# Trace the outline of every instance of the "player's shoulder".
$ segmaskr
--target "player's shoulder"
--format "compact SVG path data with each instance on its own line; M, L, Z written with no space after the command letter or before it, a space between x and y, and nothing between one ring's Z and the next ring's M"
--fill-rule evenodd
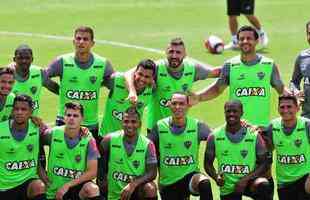
M300 52L298 56L301 57L310 57L310 48L306 49L305 49Z

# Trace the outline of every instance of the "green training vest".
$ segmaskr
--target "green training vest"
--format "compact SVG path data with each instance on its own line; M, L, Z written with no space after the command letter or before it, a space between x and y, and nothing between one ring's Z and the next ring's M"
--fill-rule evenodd
M183 133L176 135L171 132L169 124L171 117L169 117L161 120L157 123L158 127L159 141L160 163L159 172L159 181L160 185L170 185L176 182L181 179L186 175L190 173L195 171L199 172L199 166L198 164L199 160L198 127L198 120L191 118L187 117L186 127Z
M28 79L24 81L20 81L16 80L16 82L14 84L13 89L12 91L16 94L25 94L31 97L34 103L33 111L33 115L36 116L38 115L39 109L40 96L41 92L42 84L42 79L41 68L37 66L33 65L30 66L30 71Z
M306 120L302 117L298 117L297 124L295 129L292 134L288 135L283 132L283 128L281 118L278 118L272 121L273 131L272 138L276 154L277 161L276 162L276 170L277 180L278 184L293 182L297 180L306 174L310 173L310 146L308 138L305 124Z
M237 56L228 61L230 65L230 87L230 99L238 99L242 102L243 106L244 113L243 118L247 120L251 124L267 126L270 120L270 112L271 90L271 83L270 85L272 71L274 63L270 58L262 57L261 61L257 64L252 66L247 66L241 62L240 57L241 56Z
M0 111L0 122L5 121L9 119L11 115L13 107L13 103L15 96L15 94L14 93L10 93L6 98L6 100L4 105Z
M85 171L87 167L87 155L88 145L91 137L82 137L79 143L72 149L69 148L65 140L64 131L64 126L54 127L52 131L52 141L50 147L49 157L48 164L48 177L52 184L47 188L47 199L55 199L56 192L66 183L71 181L71 180L79 178Z
M37 168L39 153L39 128L36 126L29 120L27 134L22 141L18 141L14 139L11 133L10 128L10 121L8 120L0 123L0 145L1 149L0 154L0 190L6 190L11 189L20 185L26 181L32 178L38 178L37 173Z
M62 56L63 64L63 75L62 79L60 83L60 94L59 96L60 100L58 112L58 116L64 117L64 107L65 103L72 101L78 102L83 105L85 111L83 125L87 126L94 125L98 123L98 105L100 89L102 81L105 68L106 59L94 54L94 61L91 67L87 69L83 69L79 68L75 62L73 53Z
M167 67L164 60L160 60L157 64L158 69L157 74L157 84L156 82L157 87L153 93L152 96L150 105L148 107L148 115L147 128L151 130L158 120L159 120L169 116L172 114L168 106L168 102L169 102L173 93L178 92L187 92L191 90L195 77L196 72L195 71L195 64L189 60L185 59L183 62L184 69L183 74L180 79L175 79L169 74L167 70L168 66Z
M218 172L223 172L225 182L223 187L220 187L220 195L226 195L234 192L235 184L243 177L255 170L256 162L256 148L257 134L248 130L245 136L241 142L237 143L232 143L226 135L225 126L223 126L214 131L215 155L218 162Z
M111 134L110 147L110 151L108 169L108 200L119 200L122 189L133 179L138 176L145 174L146 157L148 146L150 141L144 136L140 134L134 151L133 151L132 155L128 156L123 144L123 131L118 131Z
M117 74L114 79L114 85L113 89L110 93L106 103L105 112L102 123L101 122L100 134L103 136L111 132L123 129L122 128L123 112L127 110L132 104L126 99L128 96L128 90L126 87L125 79L123 74ZM152 87L146 87L142 93L138 95L138 99L137 108L140 115L142 119L144 109L150 100L152 93Z

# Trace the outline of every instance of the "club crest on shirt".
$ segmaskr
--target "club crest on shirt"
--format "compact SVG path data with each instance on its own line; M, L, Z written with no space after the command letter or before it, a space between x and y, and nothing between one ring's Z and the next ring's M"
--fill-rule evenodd
M37 88L38 87L34 86L30 88L31 93L34 94L37 92Z
M302 140L300 139L296 139L294 142L294 143L296 147L300 147L301 143L302 145Z
M96 82L97 78L96 76L90 76L89 79L92 84L94 84Z
M136 160L135 159L132 163L132 165L136 168L138 168L140 165L140 161Z
M81 155L77 155L76 154L75 159L77 163L81 161Z
M261 80L265 77L265 73L263 72L259 72L258 71L257 76L259 79L260 80Z
M189 84L183 84L182 87L182 89L184 92L187 91L189 86L187 85Z
M191 147L192 143L191 141L185 141L184 144L184 146L188 149Z
M33 146L34 145L31 144L27 145L27 150L30 152L32 152L33 148Z
M247 156L248 152L247 150L241 150L240 152L242 157L245 158Z

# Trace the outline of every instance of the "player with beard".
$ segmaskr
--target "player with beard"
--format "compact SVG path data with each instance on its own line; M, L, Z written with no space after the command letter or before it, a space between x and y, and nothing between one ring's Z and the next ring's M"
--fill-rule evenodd
M198 92L191 96L190 101L192 105L202 101L210 100L219 96L229 85L229 99L238 99L242 102L244 113L243 117L248 123L260 126L267 126L270 120L271 88L272 87L276 90L278 94L286 94L290 92L285 87L280 77L279 71L277 66L272 59L263 56L256 53L256 46L258 42L259 36L255 29L250 26L242 26L237 33L241 54L226 61L222 69L220 78L210 86ZM257 108L260 108L260 112L257 112Z
M243 195L248 196L256 200L273 200L273 191L272 180L268 181L267 179L262 177L270 167L272 160L269 156L266 145L260 135L248 128L242 125L241 118L243 114L243 109L241 101L237 100L231 100L226 102L224 107L226 124L214 130L212 135L208 138L204 164L206 172L216 183L220 188L220 200L241 200ZM217 159L218 169L216 170L214 166L214 160Z
M208 126L194 118L187 116L187 112L189 107L187 96L182 93L174 93L172 96L169 107L171 109L172 115L166 118L159 120L148 136L155 144L159 162L159 184L161 199L166 200L174 199L181 200L186 200L190 198L190 195L199 196L203 200L211 200L213 199L210 181L208 180L207 176L200 172L199 167L199 154L200 144L202 141L206 141L211 131Z
M166 117L170 116L171 112L168 106L172 95L175 92L181 91L184 92L190 92L194 82L205 79L210 78L218 77L220 73L220 68L211 68L211 67L193 60L186 58L186 50L184 42L181 38L175 38L171 40L166 49L166 59L163 59L156 61L155 81L155 86L152 95L151 102L148 106L148 110L147 127L149 132L157 122L159 120ZM136 101L137 97L133 82L133 75L128 76L129 90L130 92L129 97L132 101ZM132 74L134 70L131 70Z
M291 90L299 97L302 102L302 111L301 115L306 118L310 119L310 48L304 50L300 53L296 59L295 64L294 71L292 75L291 84ZM306 25L306 35L309 46L310 44L310 20ZM300 85L302 78L303 80L303 90L301 90Z
M108 200L157 200L157 191L155 183L151 182L156 178L157 172L157 164L156 153L154 145L152 142L140 133L141 123L139 114L136 108L130 107L124 112L123 119L123 130L108 134L104 138L101 144L101 152L104 159L104 173L106 177L105 180L107 180Z
M15 93L14 95L11 91L15 81L14 80L14 70L10 68L5 67L0 69L0 122L9 119L11 115L13 105L13 101L15 97Z

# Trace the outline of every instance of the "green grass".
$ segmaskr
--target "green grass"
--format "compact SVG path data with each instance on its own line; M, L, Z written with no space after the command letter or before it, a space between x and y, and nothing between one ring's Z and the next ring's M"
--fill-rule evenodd
M203 0L152 0L91 0L87 1L77 0L9 0L1 3L0 22L0 31L17 32L26 32L65 36L72 36L74 27L84 24L94 27L96 39L115 41L147 47L164 50L169 39L176 36L182 36L186 43L188 55L212 65L220 65L228 58L239 52L227 51L220 55L215 56L207 53L203 46L203 41L206 35L215 34L229 41L230 35L227 26L226 8L225 1ZM309 13L307 9L310 5L309 0L261 0L256 2L256 12L270 38L270 44L267 49L263 51L264 55L271 57L280 65L280 70L285 83L288 84L293 68L294 60L299 51L307 47L305 40L305 22L309 20ZM27 43L34 49L34 63L44 67L58 55L69 52L73 50L71 41L0 34L0 64L4 65L12 61L14 49L21 43ZM157 59L163 57L163 55L136 49L109 45L97 44L93 50L97 53L110 59L116 70L121 71L130 68L144 58L150 58ZM205 121L212 127L216 127L224 122L222 107L224 102L227 98L226 92L216 99L199 105L191 109L191 115ZM44 90L42 96L41 115L46 122L53 122L56 114L57 100L56 96ZM100 108L102 114L107 90L102 88ZM195 90L208 85L213 79L196 83ZM272 116L276 116L276 94L273 98ZM239 24L247 24L246 20L241 16ZM218 189L214 189L215 199L218 199Z

